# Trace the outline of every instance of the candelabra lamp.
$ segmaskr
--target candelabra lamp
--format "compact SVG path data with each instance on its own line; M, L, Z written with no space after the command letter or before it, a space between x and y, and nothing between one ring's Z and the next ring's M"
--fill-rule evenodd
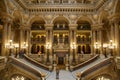
M46 63L50 63L50 61L49 57L50 51L49 51L51 47L50 43L49 42L46 44L47 54L47 58Z
M100 54L99 51L100 46L98 42L97 43L96 41L94 46L96 51L96 54Z
M107 51L106 50L108 46L109 45L105 43L104 45L103 43L104 55L106 59L107 57Z
M112 40L110 40L109 47L111 56L113 56L114 48L115 50L115 45Z
M73 58L72 61L74 65L76 63L75 54L76 45L74 41L72 45L71 47L72 47L73 54Z
M9 56L13 55L12 54L12 51L14 47L13 42L14 41L10 40L9 41L6 45L6 46L9 50Z

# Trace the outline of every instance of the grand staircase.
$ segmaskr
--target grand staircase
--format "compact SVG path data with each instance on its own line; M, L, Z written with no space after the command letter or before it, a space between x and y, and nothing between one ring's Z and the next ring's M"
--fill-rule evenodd
M72 71L60 70L59 73L59 80L76 80L77 78L76 73L81 73L81 77L84 77L88 75L88 74L92 74L92 72L97 71L95 70L101 69L101 68L110 64L111 64L111 58L110 57L106 58L104 56L100 56L99 58L94 61L93 61L87 65L84 66L79 68L80 69L77 69L71 72ZM45 79L48 80L56 80L56 71L52 71L52 72L43 68L39 66L37 66L33 63L32 63L29 61L23 58L18 58L10 57L11 61L12 59L11 64L13 64L17 66L25 65L30 68L26 70L33 69L33 71L36 71L35 74L37 73L41 74L45 74ZM22 68L27 69L24 67L24 66L20 68Z

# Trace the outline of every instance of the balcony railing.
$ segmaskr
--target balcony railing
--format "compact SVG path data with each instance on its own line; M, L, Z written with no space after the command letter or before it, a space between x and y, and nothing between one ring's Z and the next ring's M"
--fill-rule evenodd
M41 39L35 38L31 38L31 42L32 44L36 43L43 44L46 42L46 39Z
M54 3L48 2L42 3L44 2L40 3L34 3L34 4L28 1L27 3L25 0L14 0L24 9L31 13L32 14L36 14L34 13L38 12L36 13L41 12L39 13L43 12L41 13L46 12L52 12L57 13L61 12L65 14L67 11L67 13L70 12L76 12L74 13L79 12L78 14L86 12L87 13L92 13L97 10L101 8L106 2L110 1L112 0L100 0L94 3L94 5L92 4L87 4L73 2L75 3L72 2L72 3L67 2L69 3L61 3L63 4L59 3ZM15 1L13 0L11 0L13 1Z

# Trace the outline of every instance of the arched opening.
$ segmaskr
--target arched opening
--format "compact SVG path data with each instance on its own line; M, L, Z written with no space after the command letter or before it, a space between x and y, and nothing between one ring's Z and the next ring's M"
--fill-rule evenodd
M38 49L33 48L34 50L33 49L34 54L39 52L40 50L41 52L41 47L39 46L44 46L46 42L46 35L45 28L44 24L45 26L45 21L41 18L38 19L37 17L36 19L33 19L36 21L31 20L32 24L31 22L31 36L32 34L31 39L31 45L40 45L36 47ZM42 52L44 52L43 50ZM32 48L31 47L31 49L32 49ZM38 51L35 51L36 50ZM32 53L32 52L31 51L31 53Z
M90 47L91 43L91 25L88 21L81 19L80 18L77 22L78 26L77 27L76 40L76 41L78 45L78 46L87 45ZM88 50L92 48L85 49L85 46L83 46L81 51L86 54L90 54L91 52L91 50Z
M45 53L45 47L43 46L41 46L41 52L42 54Z
M81 46L79 44L77 51L78 54L82 53L81 52Z
M65 65L64 60L65 62L65 55L68 54L69 50L69 25L68 27L69 23L68 21L65 17L61 16L58 16L60 17L55 18L53 22L54 26L53 27L53 53L57 55L57 59L58 65Z
M56 45L57 43L57 45L61 43L62 44L64 45L69 43L69 39L68 41L69 37L68 38L69 28L68 23L69 23L67 19L63 17L58 17L52 22L54 23L53 32L53 45Z
M85 53L85 46L83 44L82 48L82 52Z
M31 51L31 53L35 54L37 52L36 49L36 44L32 44Z

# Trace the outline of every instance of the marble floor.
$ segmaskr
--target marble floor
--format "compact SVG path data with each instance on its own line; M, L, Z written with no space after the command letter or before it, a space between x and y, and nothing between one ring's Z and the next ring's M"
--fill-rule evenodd
M72 74L71 72L63 70L60 70L59 75L59 79L57 80L76 80L76 79ZM56 80L56 72L54 71L45 79L48 80Z

